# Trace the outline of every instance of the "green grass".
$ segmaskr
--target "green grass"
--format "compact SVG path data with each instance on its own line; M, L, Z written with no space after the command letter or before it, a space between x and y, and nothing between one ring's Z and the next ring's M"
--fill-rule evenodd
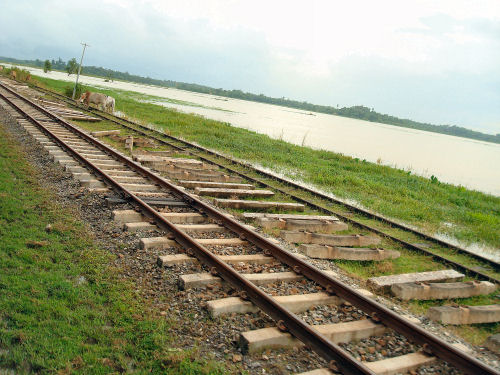
M175 349L175 339L169 331L174 322L155 315L135 291L133 285L118 277L120 270L113 267L113 255L96 247L85 227L68 208L61 207L52 193L40 187L36 171L26 163L20 150L0 125L0 373L11 369L18 373L100 374L128 372L136 374L154 373L179 374L223 374L224 370L216 363L197 359L196 351L187 352ZM50 222L52 229L49 233L44 229Z
M382 214L416 226L430 233L444 233L466 243L482 243L495 248L500 248L500 198L448 184L432 181L401 170L379 165L328 151L314 150L310 148L298 146L244 129L233 127L228 124L204 118L196 115L186 114L157 105L137 102L124 92L109 90L98 90L116 97L117 109L131 117L159 126L169 134L182 137L190 141L195 141L202 145L283 173L293 178L298 178L344 199L352 199L373 210ZM60 92L68 83L47 79L39 79L47 86Z
M117 110L144 123L152 123L164 129L167 134L172 134L242 159L260 164L266 167L283 172L291 177L298 177L340 197L356 200L372 210L417 226L431 233L442 232L467 242L477 242L500 248L500 199L492 196L443 183L436 182L388 167L362 161L331 152L314 150L294 145L246 130L194 115L185 114L156 105L138 102L122 91L99 90L117 98ZM334 261L337 265L353 276L363 279L381 275L442 269L446 267L424 256L407 250L383 238L382 246L400 251L402 256L395 260L379 262L360 262ZM482 342L487 335L499 329L496 325L453 328L460 334L475 343ZM417 236L355 214L350 214L341 206L334 207L358 220L380 228L411 242L422 241ZM482 267L482 263L447 249L446 256L470 267ZM79 123L84 128L114 129L119 126L106 121L95 124ZM68 83L45 79L40 79L51 89L61 92ZM422 313L428 307L426 302L414 302L408 306L415 312ZM481 302L486 304L499 303L495 295L481 297ZM464 304L476 304L479 298L458 301ZM432 246L430 250L443 253L439 246ZM487 270L493 277L499 277L495 271ZM359 233L359 228L346 231ZM272 200L286 197L277 195ZM318 199L305 196L314 201ZM443 224L452 223L452 227Z

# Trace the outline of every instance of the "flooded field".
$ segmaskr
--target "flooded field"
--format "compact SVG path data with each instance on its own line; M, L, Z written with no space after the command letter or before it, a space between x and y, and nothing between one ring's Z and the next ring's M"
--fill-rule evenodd
M324 149L406 170L427 177L433 175L442 181L500 196L500 145L486 142L404 128L325 114L306 112L289 108L173 89L121 82L106 82L101 78L81 76L79 81L86 84L133 91L144 94L157 96L157 99L145 98L147 100L188 113L195 113L213 119L230 123L235 126L248 129L297 144L319 149ZM68 77L66 73L54 72L45 74L40 69L28 68L34 74L55 79L74 81L74 76Z

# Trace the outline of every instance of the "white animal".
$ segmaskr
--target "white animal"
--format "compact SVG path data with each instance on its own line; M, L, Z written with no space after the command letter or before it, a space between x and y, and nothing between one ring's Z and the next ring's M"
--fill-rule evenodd
M84 103L88 108L91 103L96 105L100 109L107 112L112 113L114 112L115 104L115 99L112 97L104 94L92 92L86 91L88 92L83 93L77 103Z
M106 105L107 95L106 95L99 93L92 92L86 91L88 92L83 93L78 101L80 103L85 103L86 107L88 107L91 103L96 105L98 109L99 108L104 111Z
M105 108L107 112L112 113L114 112L115 104L115 100L113 97L109 96L108 95L105 104Z

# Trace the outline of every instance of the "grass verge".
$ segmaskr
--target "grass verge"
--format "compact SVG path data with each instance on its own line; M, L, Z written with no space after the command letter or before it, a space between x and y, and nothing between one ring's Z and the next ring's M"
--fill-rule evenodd
M129 372L136 374L154 373L179 374L223 374L224 370L219 364L197 359L195 351L183 351L172 348L174 339L169 333L170 325L164 318L155 318L130 284L117 277L120 271L112 266L114 256L96 247L85 227L69 210L60 206L53 194L39 185L36 171L25 162L22 152L0 123L0 372L12 370L16 373L68 373L97 374ZM44 229L49 222L53 229L48 232Z
M406 172L362 161L330 152L313 150L309 148L297 146L246 130L194 115L185 114L149 103L139 103L127 93L121 91L99 90L117 98L117 110L146 123L152 123L164 129L167 133L197 142L202 145L282 172L292 178L299 178L344 198L355 199L374 210L420 227L429 232L443 232L467 242L478 242L497 247L500 243L500 199L495 197L411 175ZM389 248L401 251L402 256L396 260L380 262L357 262L335 261L336 264L352 275L364 279L375 276L398 273L426 271L442 269L443 265L429 260L429 258L390 244ZM464 326L452 328L455 332L475 344L483 343L486 337L498 331L499 324ZM458 299L451 302L466 305L498 303L498 296L494 293L488 296ZM105 121L96 124L78 123L89 130L115 129L118 125ZM479 263L467 257L449 252L447 256L471 267L482 267ZM422 314L428 307L428 303L415 301L407 304L412 311ZM66 83L43 79L47 86L61 92ZM419 242L418 238L408 232L397 233L410 242Z

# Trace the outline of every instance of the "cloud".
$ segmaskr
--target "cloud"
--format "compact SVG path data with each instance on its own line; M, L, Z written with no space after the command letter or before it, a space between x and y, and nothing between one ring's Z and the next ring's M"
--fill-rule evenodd
M500 37L500 10L498 1L417 1L409 3L392 0L379 2L356 1L345 3L326 1L182 1L88 0L84 2L55 0L38 1L8 0L2 4L0 16L3 31L0 35L0 55L22 58L78 58L81 53L81 41L91 45L85 56L85 64L104 66L137 74L293 98L329 105L345 105L364 104L382 112L428 122L456 124L500 133L498 102L500 94Z

